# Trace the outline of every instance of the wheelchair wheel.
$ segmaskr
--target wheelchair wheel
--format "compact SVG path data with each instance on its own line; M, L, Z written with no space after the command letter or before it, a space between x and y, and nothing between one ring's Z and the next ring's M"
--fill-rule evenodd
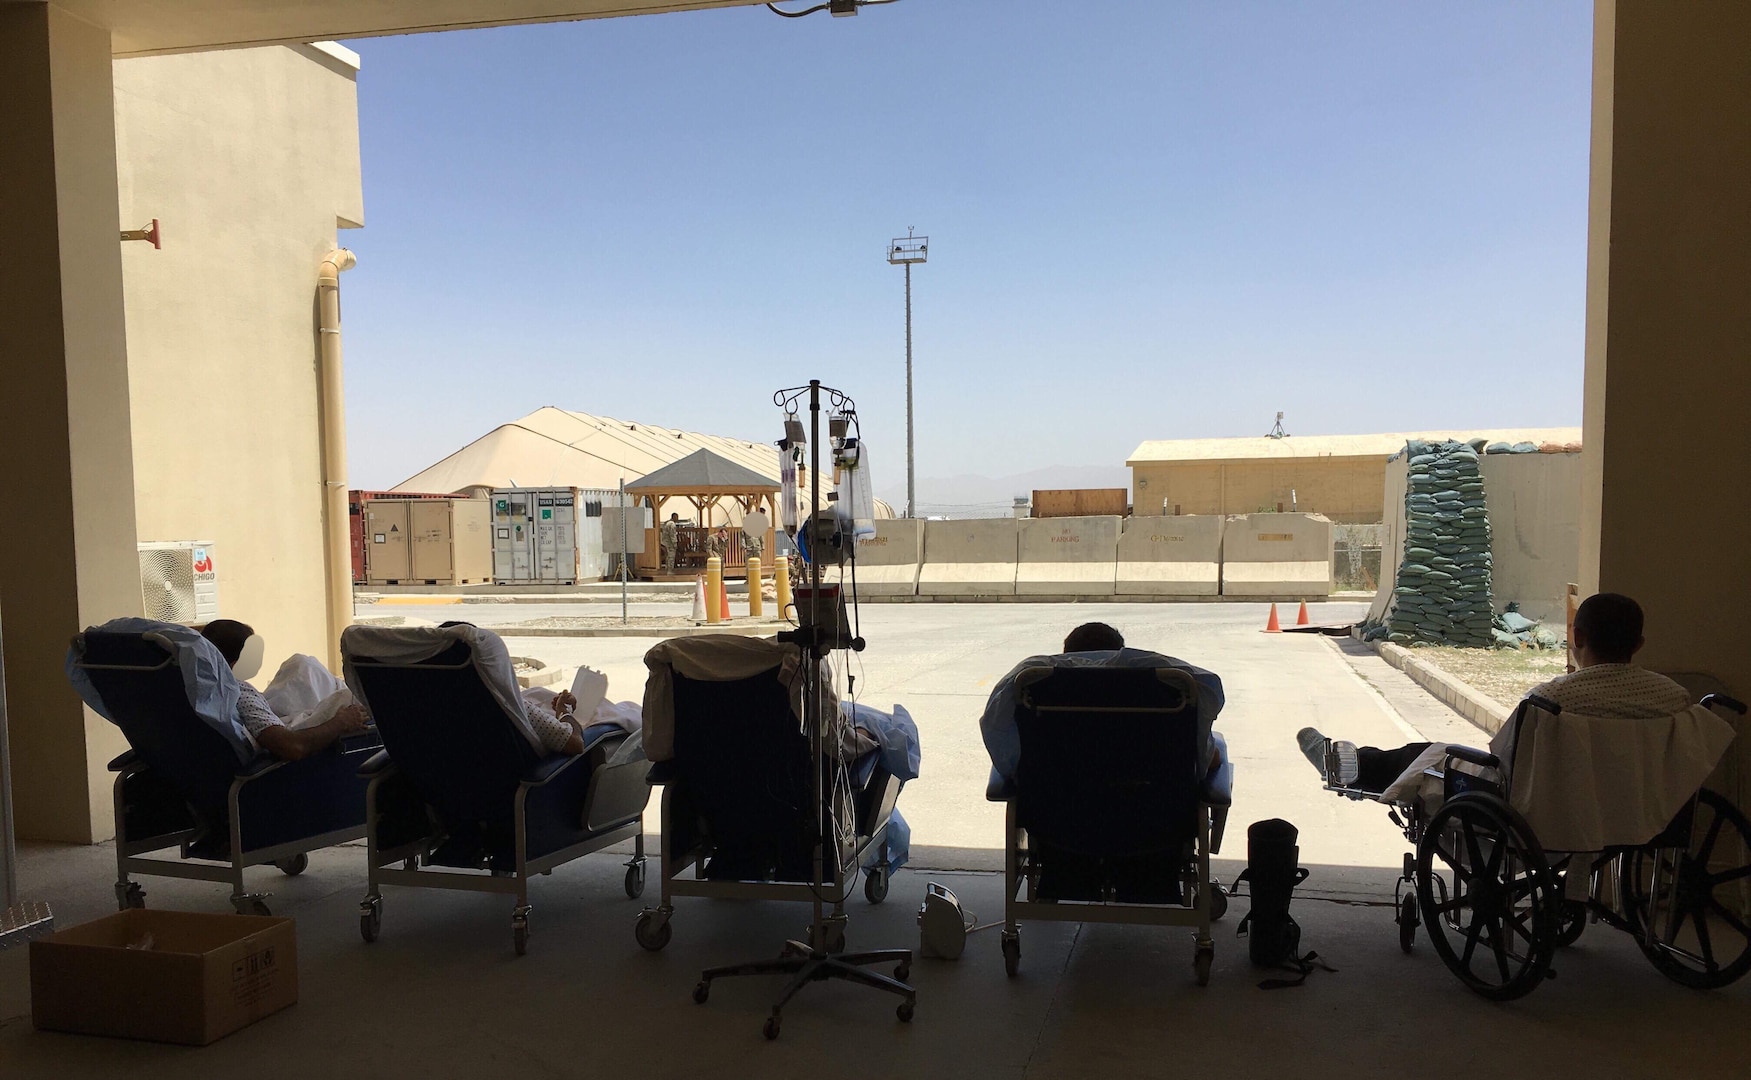
M1415 893L1407 893L1400 901L1397 914L1397 922L1399 934L1399 943L1402 951L1408 954L1413 951L1418 921L1417 897Z
M1479 995L1494 1000L1510 1000L1528 994L1547 974L1554 949L1560 900L1544 854L1524 819L1502 800L1490 795L1466 794L1448 801L1431 817L1418 849L1416 875L1421 921L1436 952L1460 981ZM1449 878L1451 893L1441 888Z
M1626 920L1645 956L1665 976L1689 988L1708 989L1729 985L1751 970L1751 822L1725 798L1706 789L1699 792L1687 827L1677 839L1683 846L1639 848L1628 853L1622 861L1620 888Z

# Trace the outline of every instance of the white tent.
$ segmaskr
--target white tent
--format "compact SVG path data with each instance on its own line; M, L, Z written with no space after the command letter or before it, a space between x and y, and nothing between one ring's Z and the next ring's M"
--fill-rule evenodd
M394 491L423 493L484 492L493 488L562 486L614 490L623 478L630 482L703 449L775 481L780 472L777 447L772 444L672 429L547 406L497 428L395 486ZM879 503L877 516L892 516L891 508Z
M499 427L397 485L393 490L408 492L461 492L472 488L569 486L613 490L623 478L630 482L703 448L764 476L779 476L778 454L775 445L665 428L547 406Z

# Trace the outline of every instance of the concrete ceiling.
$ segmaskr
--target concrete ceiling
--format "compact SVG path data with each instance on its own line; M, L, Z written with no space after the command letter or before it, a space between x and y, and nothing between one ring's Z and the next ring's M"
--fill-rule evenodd
M544 22L566 21L748 5L758 0L51 0L82 19L111 29L114 56L123 57Z

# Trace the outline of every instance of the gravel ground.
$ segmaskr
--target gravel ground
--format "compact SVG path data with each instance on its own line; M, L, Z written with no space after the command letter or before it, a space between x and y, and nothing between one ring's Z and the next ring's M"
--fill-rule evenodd
M1443 646L1414 648L1414 655L1437 666L1506 706L1513 706L1532 688L1564 672L1566 668L1566 655L1564 651L1456 648Z

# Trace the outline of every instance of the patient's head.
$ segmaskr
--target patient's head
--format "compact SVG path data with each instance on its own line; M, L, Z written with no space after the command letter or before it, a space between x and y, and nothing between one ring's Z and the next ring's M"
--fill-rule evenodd
M1069 633L1064 641L1063 652L1068 653L1103 651L1115 651L1124 648L1124 640L1119 631L1109 625L1098 622L1090 622L1078 626Z
M255 632L250 625L234 620L226 619L216 619L206 624L201 631L202 636L216 647L229 665L235 667L242 653L245 644Z
M1581 603L1576 612L1574 623L1574 649L1578 665L1583 667L1604 663L1627 664L1642 646L1644 618L1640 605L1630 597L1614 593L1597 593Z

